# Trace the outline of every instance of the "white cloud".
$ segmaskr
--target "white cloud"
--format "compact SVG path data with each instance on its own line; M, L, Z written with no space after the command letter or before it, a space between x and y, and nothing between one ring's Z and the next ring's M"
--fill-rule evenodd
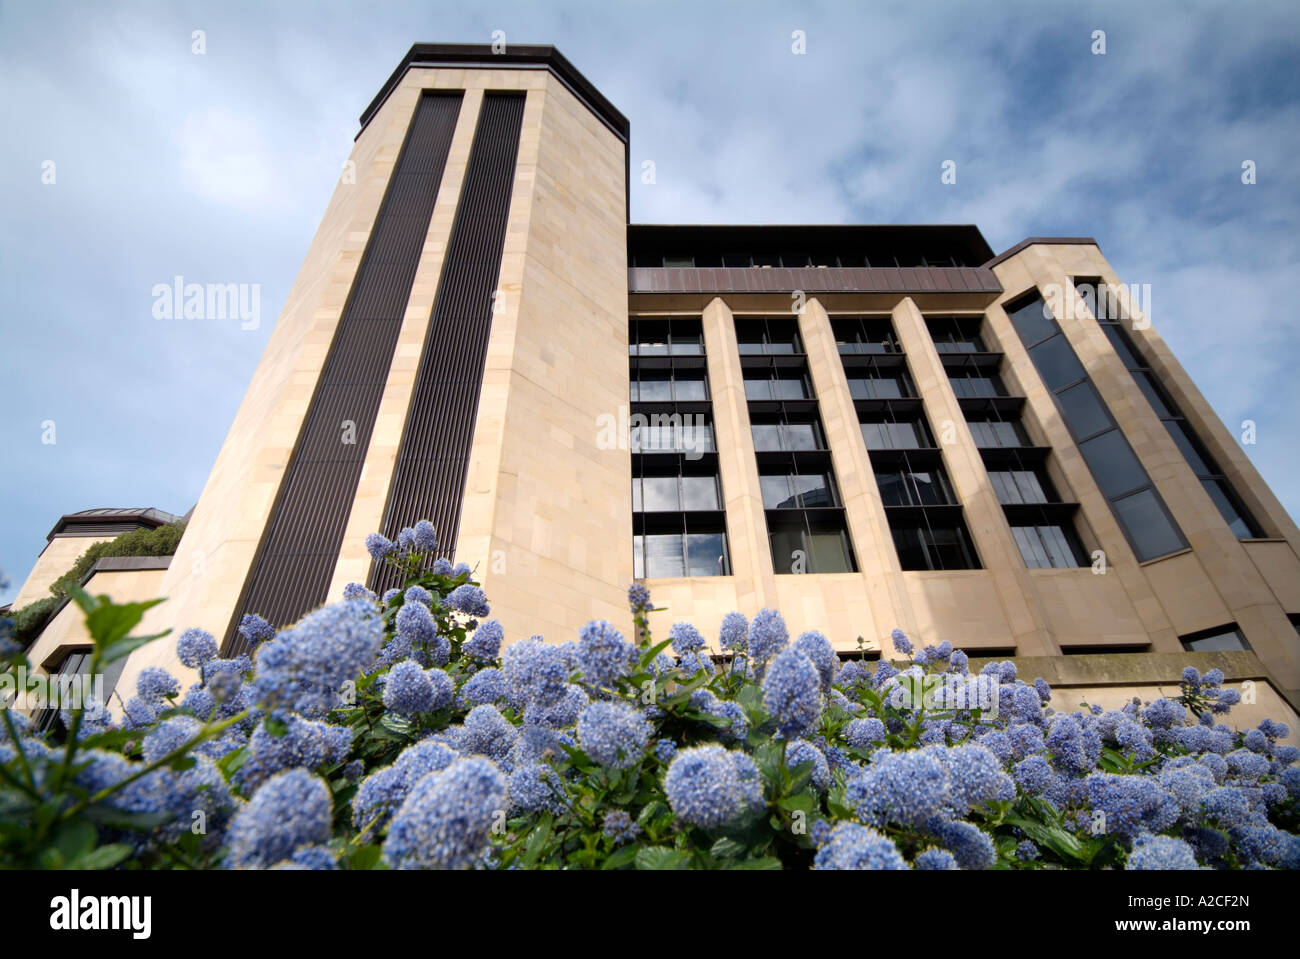
M209 107L185 116L177 137L180 167L185 177L185 184L203 198L219 203L240 206L246 209L265 209L265 204L274 199L272 162L255 121L251 117L218 107Z

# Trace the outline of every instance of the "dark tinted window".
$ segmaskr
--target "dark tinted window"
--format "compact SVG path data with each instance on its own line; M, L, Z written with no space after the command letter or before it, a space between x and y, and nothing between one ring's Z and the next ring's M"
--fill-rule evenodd
M1153 490L1148 488L1137 493L1114 501L1114 507L1118 517L1127 528L1140 560L1150 559L1176 551L1183 546L1180 534L1166 514Z
M1212 651L1249 650L1250 646L1241 632L1234 624L1180 637L1183 647L1190 651Z
M1147 485L1149 481L1139 462L1119 430L1111 430L1086 441L1078 446L1103 495L1110 498Z
M933 444L923 423L918 420L897 422L861 422L861 430L868 450L933 448Z
M831 507L837 505L832 482L829 474L769 474L760 476L764 507L768 509L785 509Z
M1174 415L1164 398L1163 393L1155 384L1150 374L1143 372L1136 372L1132 374L1136 383L1148 400L1152 407L1161 418Z
M1011 530L1028 568L1070 568L1083 565L1072 534L1065 528L1057 525L1042 525L1038 526L1014 526Z
M687 576L711 576L724 575L728 573L725 537L723 533L688 533L685 538L687 561Z
M1000 504L1045 503L1051 501L1038 474L1032 470L989 470L989 476Z
M1095 390L1089 382L1083 382L1064 390L1056 395L1067 425L1076 439L1086 437L1112 426L1110 418Z
M1004 421L985 421L973 420L968 423L976 446L983 448L1002 448L1026 446L1030 445L1027 435L1019 423Z
M1145 367L1148 365L1141 358L1126 339L1122 331L1116 325L1103 324L1102 328L1116 352L1129 370Z
M1054 392L1070 384L1082 380L1086 375L1071 346L1062 334L1044 341L1030 350L1040 376L1049 390Z
M1036 296L1009 314L1012 323L1023 344L1028 347L1056 333L1057 327L1054 319L1050 317L1046 303L1040 298Z
M1199 476L1209 475L1216 471L1210 469L1188 435L1186 423L1181 422L1168 424L1171 437L1182 453L1192 470Z
M1227 490L1225 481L1214 479L1202 480L1202 484L1234 534L1240 539L1252 538L1256 534L1251 526L1244 517Z

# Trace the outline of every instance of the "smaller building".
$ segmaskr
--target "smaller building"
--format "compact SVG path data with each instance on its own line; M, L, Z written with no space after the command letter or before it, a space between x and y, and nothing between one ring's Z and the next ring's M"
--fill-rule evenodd
M7 611L12 612L44 599L55 599L49 586L69 572L89 548L135 530L154 529L188 519L156 508L93 508L63 515L47 535L47 543ZM83 675L89 672L92 641L86 629L84 616L77 605L64 598L49 616L26 655L34 673L49 676ZM171 562L171 556L105 556L97 559L81 579L81 586L93 595L109 595L115 602L144 601L163 597L163 575ZM104 696L111 696L126 662L120 659L104 673ZM28 710L43 728L52 724L56 715L53 710Z

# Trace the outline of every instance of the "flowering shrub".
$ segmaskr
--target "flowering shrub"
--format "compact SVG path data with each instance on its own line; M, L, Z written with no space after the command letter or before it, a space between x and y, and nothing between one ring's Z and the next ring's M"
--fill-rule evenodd
M423 521L391 542L375 533L366 542L373 557L404 572L407 586L379 597L360 586L281 631L252 615L239 628L253 652L222 660L216 639L199 629L180 634L176 654L201 677L187 691L161 668L143 670L117 724L100 703L62 711L61 742L48 741L14 710L0 710L0 865L45 867L408 868L804 868L827 869L1247 868L1300 866L1300 772L1286 726L1270 721L1241 733L1216 720L1237 701L1219 674L1185 670L1179 696L1109 711L1058 712L1045 681L1023 682L1011 662L994 663L972 676L966 656L947 642L917 650L900 631L893 634L894 661L839 660L829 641L814 631L793 638L777 611L725 617L719 642L729 658L715 663L695 627L677 622L662 642L650 637L647 589L630 587L635 639L598 620L561 645L533 637L508 644L469 568L437 558L434 529ZM157 637L131 637L149 603L117 605L76 593L95 643L93 673ZM22 663L21 651L0 640L6 664Z

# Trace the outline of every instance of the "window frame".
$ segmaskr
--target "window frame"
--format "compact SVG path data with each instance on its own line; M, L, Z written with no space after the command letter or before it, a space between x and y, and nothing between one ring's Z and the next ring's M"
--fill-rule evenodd
M1149 562L1171 556L1188 548L1188 541L1147 470L1125 435L1051 311L1047 301L1036 286L1005 302L1003 309L1025 348L1040 380L1052 397L1058 412L1123 535L1140 563ZM1139 530L1133 527L1117 505L1121 502L1148 490L1164 523L1177 546L1163 551L1162 544L1138 541ZM1039 359L1032 350L1057 337L1061 337L1061 346L1072 353L1075 361L1084 373L1083 378L1060 383L1054 388L1044 379ZM1110 444L1118 443L1140 475L1141 483L1130 488L1112 488L1103 470L1102 441L1108 437ZM1076 388L1086 384L1110 426L1079 436L1078 409L1063 404L1060 394ZM1045 323L1021 322L1021 318L1034 316L1036 303ZM1030 332L1038 337L1030 343Z
M1119 361L1127 370L1154 413L1161 420L1188 466L1206 490L1225 523L1239 540L1261 538L1266 535L1264 527L1247 507L1176 401L1169 393L1137 344L1124 328L1124 319L1118 315L1104 319L1096 317L1094 309L1094 317ZM1096 289L1103 283L1100 277L1071 276L1071 284L1086 304L1087 297L1080 288L1093 288L1093 303L1097 300ZM1234 521L1240 521L1247 535L1242 535L1234 527ZM1213 485L1223 498L1223 503L1209 490ZM1232 518L1225 510L1225 505L1236 515ZM1193 458L1200 461L1201 470Z

